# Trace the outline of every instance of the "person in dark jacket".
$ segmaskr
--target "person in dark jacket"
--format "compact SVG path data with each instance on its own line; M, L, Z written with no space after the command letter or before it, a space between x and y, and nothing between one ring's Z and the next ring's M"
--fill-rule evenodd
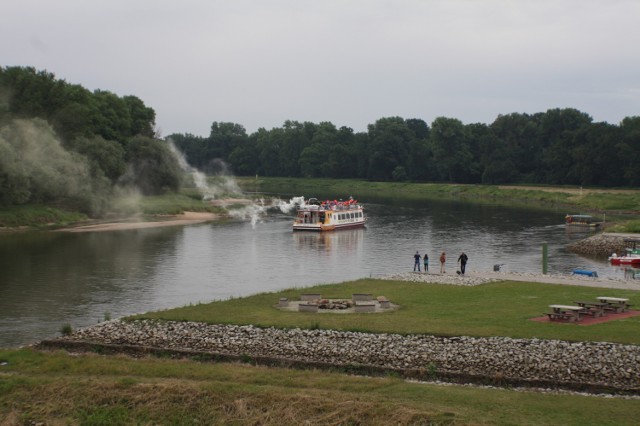
M458 259L458 261L460 264L460 272L463 276L465 273L466 265L468 260L468 256L463 252L462 252Z
M419 251L416 251L414 258L415 262L414 263L414 271L416 271L416 267L419 273L420 271L420 269L421 257L419 253Z

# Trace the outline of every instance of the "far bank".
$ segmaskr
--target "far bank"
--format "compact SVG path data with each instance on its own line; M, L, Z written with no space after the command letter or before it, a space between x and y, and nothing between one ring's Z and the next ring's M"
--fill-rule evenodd
M300 196L311 197L327 195L334 197L347 197L351 195L363 202L389 200L458 200L470 203L487 204L561 210L566 214L590 214L604 222L602 228L610 232L640 232L640 190L600 188L586 188L570 186L559 186L505 185L476 185L398 182L378 182L359 180L339 179L280 178L256 176L236 178L239 186L248 193L262 193L278 196Z
M257 198L265 196L289 197L302 195L308 198L316 196L345 197L352 195L364 203L393 200L456 200L473 203L559 210L564 214L587 213L604 222L602 228L608 232L640 233L640 190L621 189L537 186L508 186L391 182L379 182L345 179L276 178L255 176L235 178L243 194L222 193L219 198ZM90 217L83 213L55 206L41 205L10 206L0 208L0 230L40 229L45 230L96 223L141 222L163 222L168 215L179 217L187 212L209 213L219 220L227 219L226 210L234 206L222 207L204 199L203 194L193 187L179 192L156 196L143 196L114 199L110 211L100 217ZM211 176L208 180L210 187L215 187L218 179Z

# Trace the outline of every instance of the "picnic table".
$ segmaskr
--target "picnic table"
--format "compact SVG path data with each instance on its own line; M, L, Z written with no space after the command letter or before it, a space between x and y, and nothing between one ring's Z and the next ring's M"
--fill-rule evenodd
M607 303L601 302L579 301L574 301L577 305L584 308L583 314L587 314L596 317L601 317L605 315L605 310L608 305Z
M574 322L580 321L580 314L585 312L585 308L584 307L573 305L555 305L549 305L553 312L546 313L551 320L558 320L565 319Z
M631 305L628 303L629 299L625 298L612 297L606 296L600 296L596 298L602 303L606 303L605 309L614 311L617 313L625 312Z

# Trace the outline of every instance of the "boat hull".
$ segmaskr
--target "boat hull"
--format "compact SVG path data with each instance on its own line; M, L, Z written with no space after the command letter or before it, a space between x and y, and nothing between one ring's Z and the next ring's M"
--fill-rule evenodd
M614 265L627 265L640 266L640 257L630 257L624 256L622 257L613 257L609 259L611 264Z
M293 224L293 230L296 231L324 232L338 230L358 228L364 228L366 220L361 222L341 224L330 225L318 224Z

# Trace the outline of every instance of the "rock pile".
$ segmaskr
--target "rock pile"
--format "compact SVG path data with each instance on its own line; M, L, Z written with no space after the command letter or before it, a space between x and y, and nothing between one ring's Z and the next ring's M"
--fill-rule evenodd
M240 356L263 357L306 363L319 363L340 366L356 365L390 369L427 371L440 376L450 375L500 378L515 383L531 383L562 387L568 383L574 389L581 386L621 390L640 394L640 346L598 342L571 342L554 340L518 339L503 337L480 338L468 337L440 337L424 335L379 334L326 330L259 328L254 326L218 325L190 322L171 322L144 320L136 321L114 320L75 331L72 335L59 338L55 342L86 342L90 344L129 345L167 350L186 350L200 353L231 354Z
M567 249L575 253L585 255L592 256L607 257L614 253L620 254L625 252L625 246L624 239L628 237L628 235L622 234L600 233L590 237L573 243L567 246Z

